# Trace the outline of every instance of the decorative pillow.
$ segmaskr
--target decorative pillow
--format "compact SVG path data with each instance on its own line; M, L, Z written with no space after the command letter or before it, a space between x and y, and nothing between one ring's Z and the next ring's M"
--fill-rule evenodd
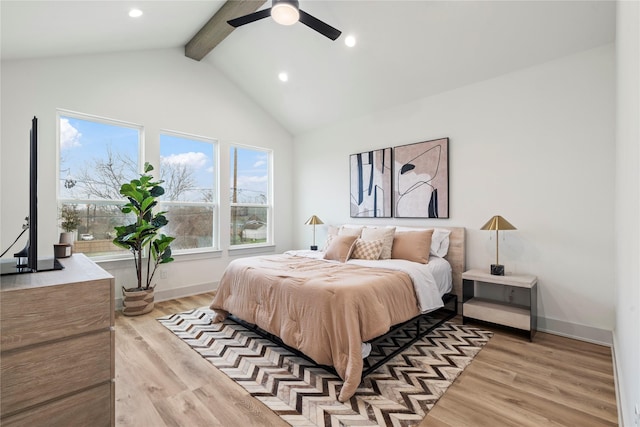
M351 258L355 259L374 260L378 260L382 251L384 242L383 240L374 240L368 241L361 239L357 239L355 242L355 246Z
M356 236L350 236L346 235L344 236L332 236L328 243L328 247L325 253L324 258L330 260L334 260L339 261L343 263L348 260L352 252L355 245L355 241L359 238Z
M344 225L339 228L338 234L339 236L346 235L353 235L359 237L361 236L361 233L364 227L360 226L346 226Z
M390 259L393 244L394 236L396 228L394 227L379 228L369 227L365 227L362 231L361 239L367 241L371 241L382 240L383 244L379 259Z
M396 232L409 232L429 230L434 230L431 243L430 254L434 256L444 257L447 255L449 246L449 236L451 232L450 230L442 228L422 228L410 227L396 226Z
M395 233L394 242L393 244L391 258L396 259L403 259L424 264L428 264L432 237L434 232L433 228L428 230L419 231L399 232Z
M328 227L327 241L325 243L323 250L325 253L329 246L331 237L339 235L354 235L360 237L363 227L364 226L357 226L345 225L338 227L330 225Z

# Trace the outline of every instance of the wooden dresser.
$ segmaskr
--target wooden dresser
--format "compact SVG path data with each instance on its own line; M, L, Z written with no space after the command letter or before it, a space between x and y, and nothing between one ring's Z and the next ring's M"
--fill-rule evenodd
M0 288L0 423L3 427L18 426L115 426L115 388L114 278L83 254L75 254L71 258L61 259L64 270L18 275L2 276Z

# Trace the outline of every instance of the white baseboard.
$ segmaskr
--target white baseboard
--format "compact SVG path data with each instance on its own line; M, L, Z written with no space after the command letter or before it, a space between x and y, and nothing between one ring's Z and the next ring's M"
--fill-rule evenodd
M619 366L620 366L617 362L617 356L616 352L617 344L616 336L617 335L613 334L612 357L613 367L614 381L614 385L616 393L616 401L618 412L618 426L624 426L624 411L621 410L623 404L623 400L620 388L619 378L623 378L619 370Z
M154 301L157 302L190 296L210 292L218 288L218 282L209 282L183 287L164 290L156 290L154 294ZM115 301L116 306L116 310L122 310L122 298L118 297Z
M566 322L561 320L537 317L537 330L539 331L592 343L612 347L613 343L613 336L612 331L598 328Z

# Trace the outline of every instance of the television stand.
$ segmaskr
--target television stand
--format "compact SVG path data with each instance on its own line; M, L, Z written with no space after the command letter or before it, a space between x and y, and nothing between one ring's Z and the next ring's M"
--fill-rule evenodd
M58 259L52 257L50 258L39 258L37 261L37 268L35 271L31 269L25 264L19 264L20 258L12 260L4 260L0 262L0 275L4 276L6 275L21 274L42 272L44 271L61 270L64 268Z

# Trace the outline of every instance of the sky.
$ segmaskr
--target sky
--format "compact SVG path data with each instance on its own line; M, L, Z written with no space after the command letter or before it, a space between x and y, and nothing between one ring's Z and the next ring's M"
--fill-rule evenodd
M83 168L90 171L95 159L106 159L108 146L113 154L117 152L139 164L138 159L139 134L145 130L140 127L108 124L61 115L60 120L60 198L86 197L82 190L82 182L77 182L71 190L65 188L64 183L67 178L78 180ZM214 169L216 167L214 147L211 142L173 133L166 133L160 135L160 148L161 164L187 165L192 169L196 187L200 189L213 189L215 176ZM243 190L243 194L253 199L258 193L266 194L268 190L268 152L259 150L238 148L238 188ZM233 152L231 152L231 175L228 186L233 186ZM253 200L243 200L239 198L238 202L250 202ZM159 165L153 165L157 170Z

